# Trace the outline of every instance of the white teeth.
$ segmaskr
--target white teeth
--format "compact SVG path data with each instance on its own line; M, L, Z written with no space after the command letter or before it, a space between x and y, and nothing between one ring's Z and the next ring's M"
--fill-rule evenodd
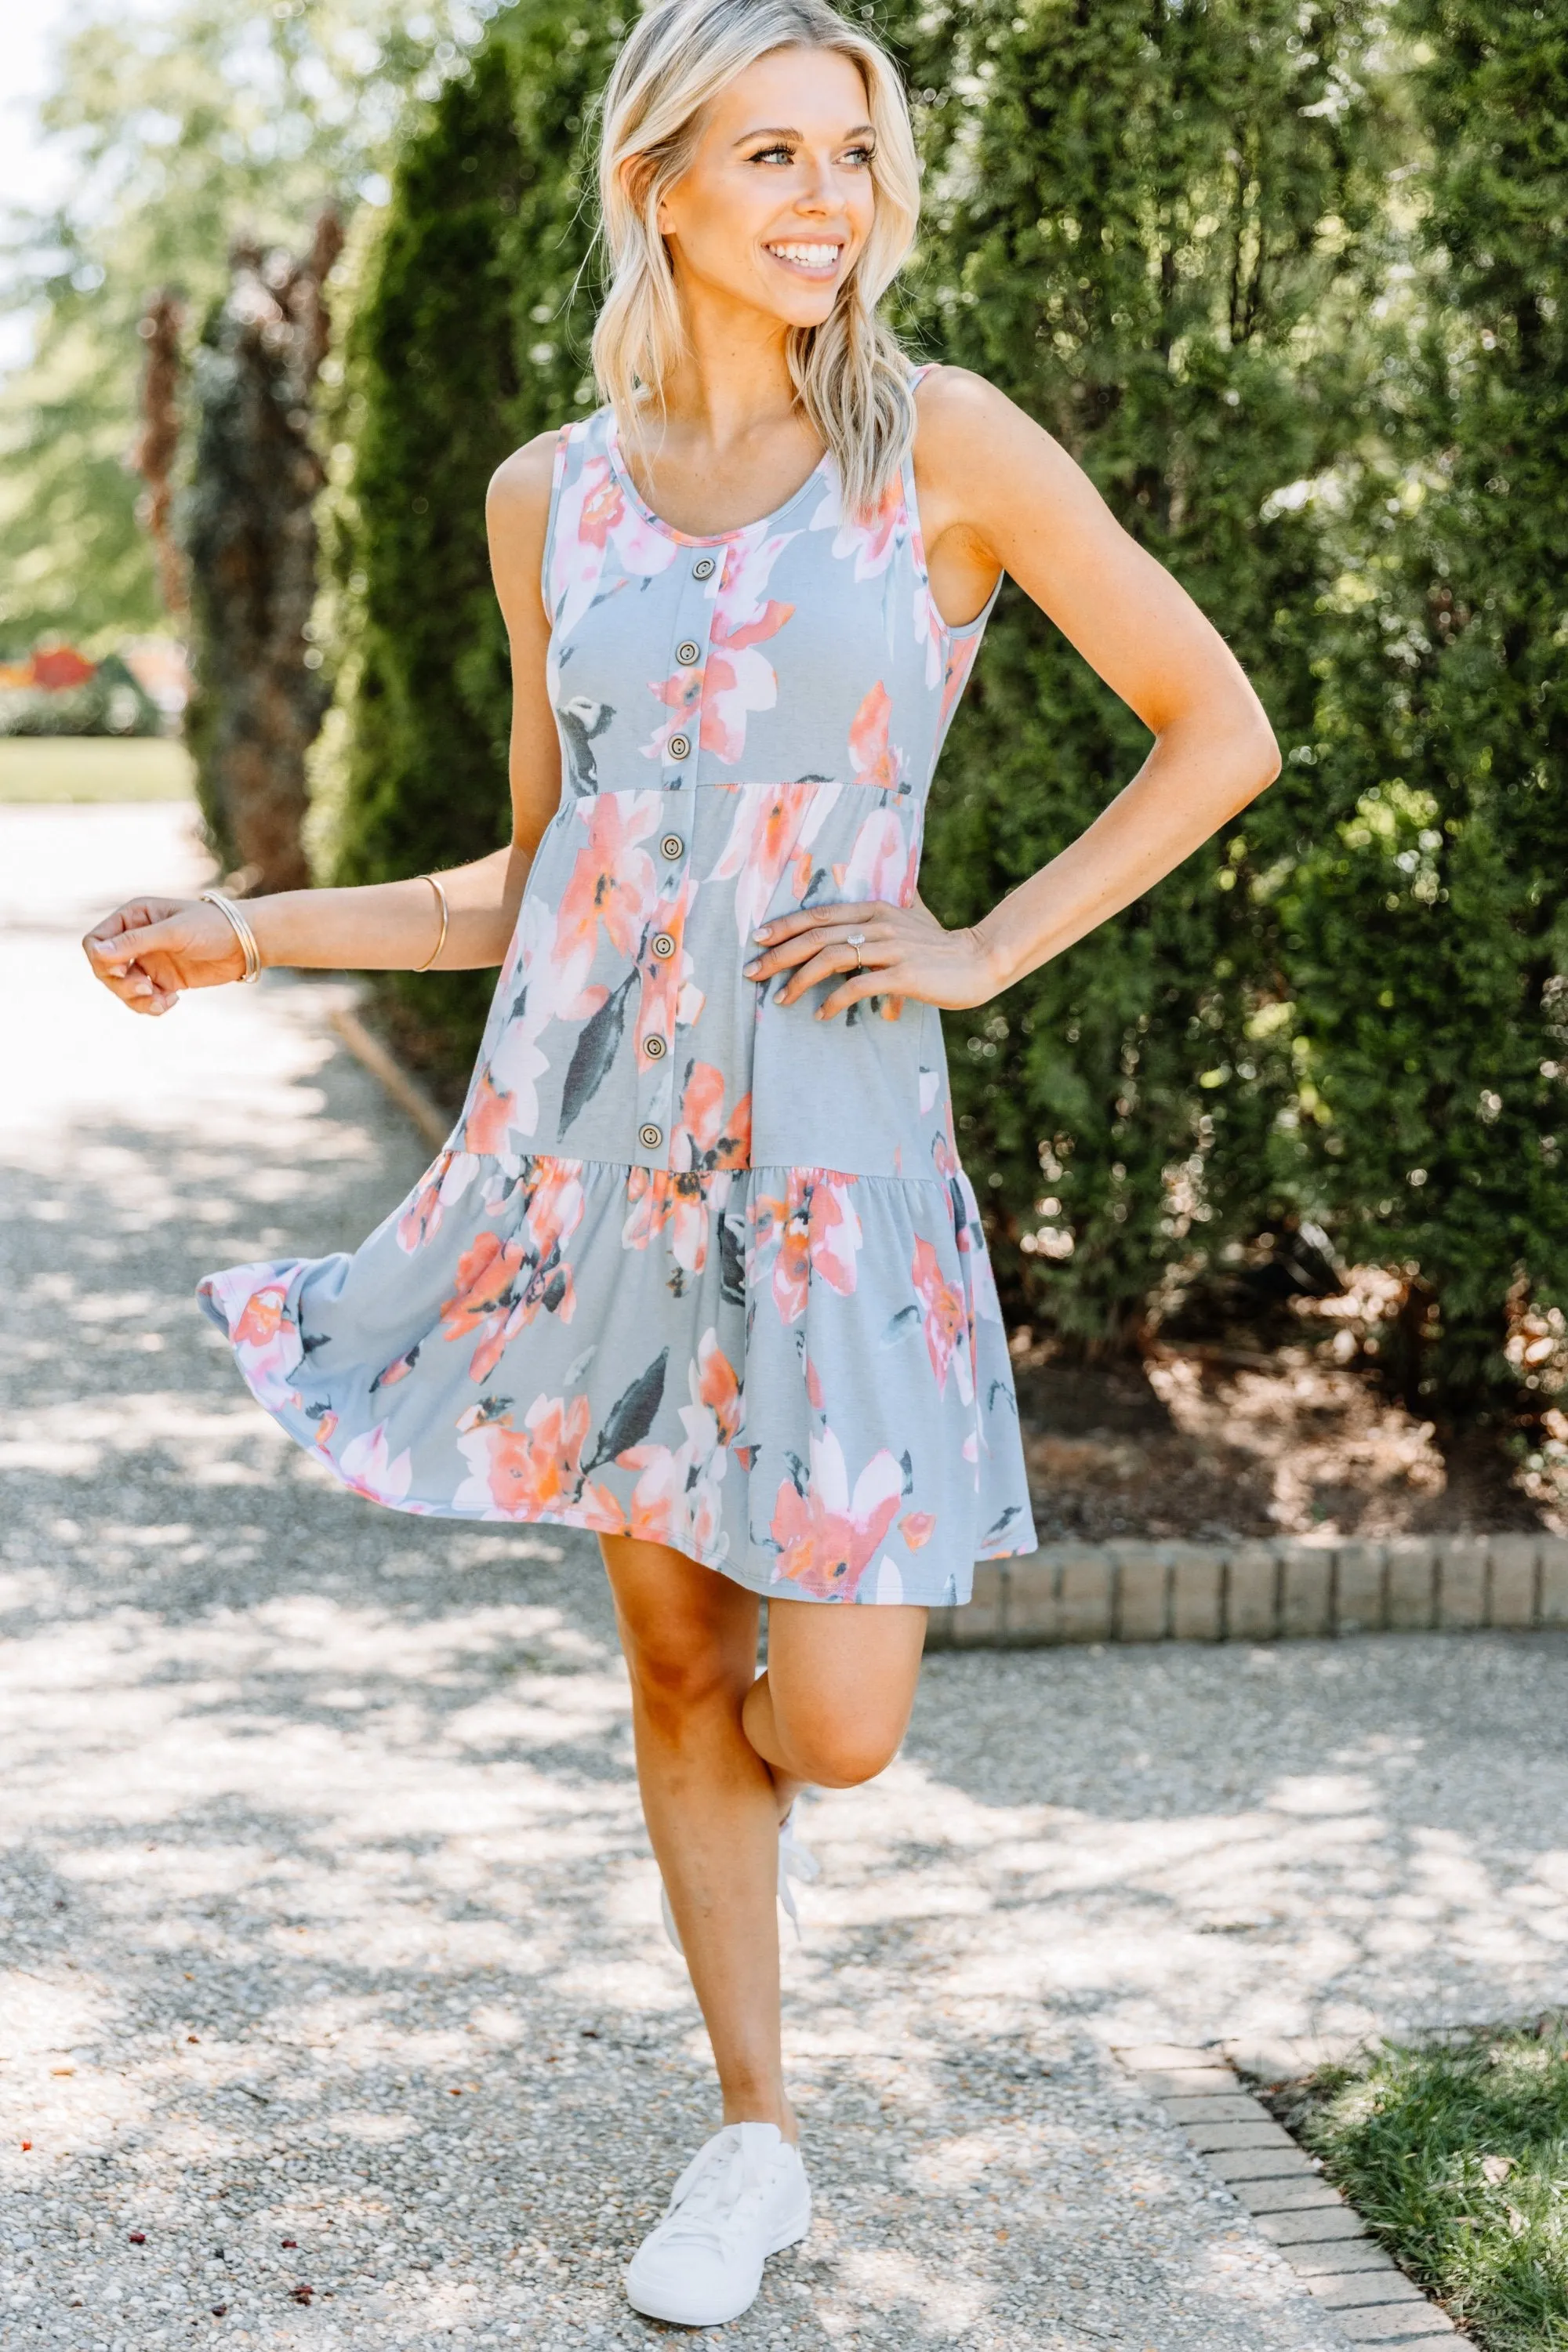
M774 244L768 248L777 257L807 268L819 268L830 267L836 263L840 249L837 245Z

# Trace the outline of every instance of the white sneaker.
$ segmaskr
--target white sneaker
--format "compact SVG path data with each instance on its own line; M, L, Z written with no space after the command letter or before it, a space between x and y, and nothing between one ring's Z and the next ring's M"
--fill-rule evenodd
M741 2315L756 2297L766 2257L805 2238L812 2218L809 2185L798 2150L770 2122L728 2125L706 2143L676 2182L665 2217L645 2239L626 2273L626 2291L632 2308L646 2316L692 2326L719 2326Z
M778 1898L795 1930L798 1942L803 1938L794 1892L788 1882L793 1877L810 1884L820 1875L820 1863L797 1838L793 1828L798 1798L780 1824L778 1857ZM667 1937L678 1953L685 1955L666 1886L661 1880L661 1914Z

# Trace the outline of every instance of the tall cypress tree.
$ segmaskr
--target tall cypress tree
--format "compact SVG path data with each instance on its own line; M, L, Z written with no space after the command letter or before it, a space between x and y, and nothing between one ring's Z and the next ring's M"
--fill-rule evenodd
M1287 751L1301 752L1275 788L1135 907L990 1007L948 1023L963 1139L989 1190L999 1272L1014 1309L1092 1341L1130 1337L1172 1262L1197 1264L1293 1208L1300 1171L1289 996L1273 898L1323 823L1322 782L1311 765L1323 590L1333 567L1315 512L1289 493L1355 440L1369 346L1353 301L1379 217L1379 109L1367 80L1363 9L1294 0L980 0L977 6L896 16L893 28L923 104L930 215L909 313L929 353L976 368L1047 426L1088 471L1123 523L1191 589L1253 675ZM925 889L948 920L972 920L1088 824L1146 755L1148 737L1026 598L1007 590L946 753L929 825Z

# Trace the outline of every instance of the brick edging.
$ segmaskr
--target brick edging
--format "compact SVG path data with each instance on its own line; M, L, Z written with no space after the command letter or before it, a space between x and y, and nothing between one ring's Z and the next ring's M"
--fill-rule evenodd
M1389 1631L1526 1630L1568 1625L1568 1539L1534 1532L1321 1543L1248 1540L1227 1545L1141 1541L1047 1544L1030 1556L977 1564L971 1603L931 1612L927 1648L1036 1646L1096 1642L1270 1640Z
M1403 2352L1454 2352L1473 2344L1368 2235L1354 2209L1249 2089L1230 2062L1230 2043L1196 2046L1150 2044L1116 2049L1115 2054L1143 2093L1154 2101L1247 2212L1329 2318L1352 2344L1389 2345Z

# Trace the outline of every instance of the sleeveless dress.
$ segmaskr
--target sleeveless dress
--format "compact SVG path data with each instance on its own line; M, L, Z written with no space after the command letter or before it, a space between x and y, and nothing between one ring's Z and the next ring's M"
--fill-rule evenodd
M913 898L928 783L991 607L963 629L944 625L930 591L909 459L868 521L845 517L830 457L771 517L708 537L669 528L641 501L605 409L560 435L544 563L551 693L563 748L563 800L537 850L460 1121L422 1182L353 1255L247 1265L206 1276L198 1291L258 1402L351 1488L406 1512L627 1533L665 1542L756 1592L821 1601L952 1604L970 1599L973 1561L1035 1549L1009 1360L974 1198L955 1152L940 1013L921 1003L877 998L818 1023L819 989L789 1008L743 973L757 923L803 906Z

